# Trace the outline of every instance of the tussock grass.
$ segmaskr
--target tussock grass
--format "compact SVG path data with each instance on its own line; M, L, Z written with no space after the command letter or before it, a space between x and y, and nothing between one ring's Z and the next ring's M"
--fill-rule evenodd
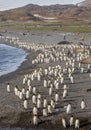
M19 29L22 30L55 30L65 32L73 32L73 33L77 32L86 33L90 33L91 31L91 27L90 25L86 23L82 24L82 22L76 23L77 22L73 23L70 22L66 23L62 24L64 23L51 23L37 22L0 22L0 28L7 28L19 30Z

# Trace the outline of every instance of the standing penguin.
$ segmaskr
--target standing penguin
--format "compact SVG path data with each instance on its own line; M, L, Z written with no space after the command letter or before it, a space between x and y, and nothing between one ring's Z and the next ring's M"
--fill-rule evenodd
M61 84L65 83L64 82L64 77L62 75L61 80Z
M51 105L54 110L55 106L55 102L52 98L50 105L51 103Z
M44 98L43 103L43 107L46 108L48 103L47 104L47 100L48 99Z
M37 102L37 108L41 108L41 99L38 99Z
M25 99L23 104L25 109L28 109L28 103L27 99Z
M22 91L20 91L19 96L19 97L22 101L23 98L23 94Z
M48 69L45 69L44 72L45 75L49 74L48 73Z
M33 90L33 94L36 94L37 92L36 86L35 88L34 86L32 92Z
M38 115L38 110L36 106L34 106L33 109L33 115Z
M85 101L83 100L85 99L82 99L81 104L81 109L85 109L86 105Z
M80 126L80 122L78 117L75 121L75 128L78 128L78 130Z
M16 85L14 89L14 92L17 97L18 94L18 86Z
M26 91L24 87L22 88L22 92L25 96L26 92Z
M31 93L32 90L32 86L30 85L29 84L28 88Z
M66 98L67 94L67 90L66 88L63 92L63 98Z
M52 114L52 108L50 104L48 104L47 109L48 109L48 113L51 114Z
M71 105L70 103L67 105L66 112L68 114L72 113L71 112Z
M10 83L7 83L7 92L10 92Z
M40 80L41 82L41 76L39 72L37 76L39 82Z
M63 87L64 90L67 89L67 85L65 83Z
M56 104L59 100L59 95L56 91L55 98L55 99Z
M34 94L33 93L32 99L32 103L35 104L37 103L36 99L36 95Z
M74 79L72 75L70 78L71 83L73 84L74 83Z
M66 127L66 121L63 117L62 119L62 124L65 129Z
M30 86L30 79L27 80L27 85Z
M70 118L69 122L71 127L72 125L73 127L74 121L74 119L73 114Z
M48 85L47 80L44 80L44 87L47 87Z
M23 84L27 83L26 82L26 78L24 76L23 80Z
M31 81L35 80L34 79L34 74L31 74Z
M53 87L52 85L49 89L49 96L52 96Z
M43 116L46 117L47 117L47 108L43 108Z
M56 90L60 89L59 88L59 83L57 81L55 85Z
M40 101L42 97L40 93L38 93L37 99L40 99Z
M89 75L90 79L91 77L91 72Z
M30 91L28 89L26 92L26 98L29 99L30 95Z

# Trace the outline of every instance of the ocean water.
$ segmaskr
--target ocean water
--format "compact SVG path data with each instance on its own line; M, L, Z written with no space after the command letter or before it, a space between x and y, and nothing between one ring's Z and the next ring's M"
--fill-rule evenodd
M23 49L17 48L3 44L0 44L0 76L3 75L4 75L11 72L15 71L21 64L24 60L27 60L25 59L27 55L27 54Z

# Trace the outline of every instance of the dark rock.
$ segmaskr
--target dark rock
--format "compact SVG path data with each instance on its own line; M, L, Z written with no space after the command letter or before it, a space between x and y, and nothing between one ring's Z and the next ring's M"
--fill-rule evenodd
M67 41L62 41L58 43L59 45L64 44L71 44Z

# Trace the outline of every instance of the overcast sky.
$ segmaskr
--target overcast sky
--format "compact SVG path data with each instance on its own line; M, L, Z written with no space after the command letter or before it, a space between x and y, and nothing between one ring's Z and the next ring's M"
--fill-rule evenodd
M31 4L45 5L58 4L74 4L78 3L82 1L85 1L83 0L0 0L0 10L7 10L8 9L20 7L25 5L29 4L33 3Z

